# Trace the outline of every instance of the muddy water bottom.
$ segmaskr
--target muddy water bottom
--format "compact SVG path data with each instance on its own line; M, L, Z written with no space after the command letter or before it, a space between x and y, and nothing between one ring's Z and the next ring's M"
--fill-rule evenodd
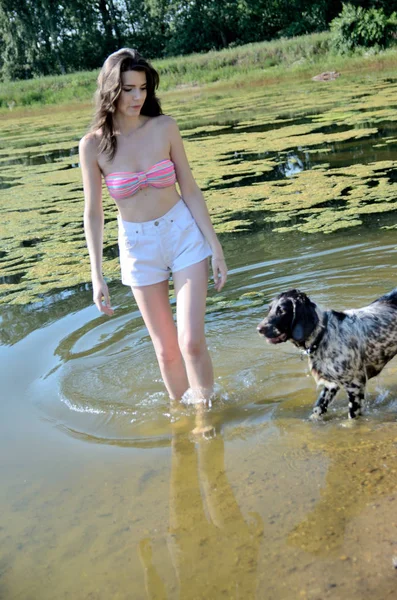
M363 306L395 286L397 248L393 231L367 228L350 233L319 236L257 234L231 239L225 246L232 274L221 299L211 292L208 305L207 334L217 378L217 397L211 409L202 413L191 405L170 406L165 395L148 335L126 288L114 286L111 294L117 310L114 319L98 318L87 291L69 295L38 310L13 307L2 311L0 458L2 481L0 496L0 597L37 600L76 598L114 599L179 598L188 599L229 598L379 600L395 597L396 578L393 560L397 553L397 364L395 360L369 385L364 417L353 424L346 420L347 400L341 392L324 423L314 424L307 420L317 392L297 349L286 343L275 348L265 344L254 330L274 294L295 286L307 292L317 303L337 309ZM197 423L207 425L206 437L192 434Z

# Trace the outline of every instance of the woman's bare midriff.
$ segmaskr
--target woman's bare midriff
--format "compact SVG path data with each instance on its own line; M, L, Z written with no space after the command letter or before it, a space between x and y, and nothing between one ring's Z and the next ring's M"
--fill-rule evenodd
M132 196L121 200L115 200L118 209L122 220L132 222L140 222L151 221L160 218L165 214L180 200L180 196L174 185L164 189L158 189L151 187L142 189Z

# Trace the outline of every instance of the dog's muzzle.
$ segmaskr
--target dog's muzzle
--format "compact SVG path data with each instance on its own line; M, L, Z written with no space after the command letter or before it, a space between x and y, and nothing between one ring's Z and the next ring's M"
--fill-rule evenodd
M259 334L264 336L267 342L271 344L276 344L284 342L287 340L287 335L286 333L282 333L274 336L275 332L276 331L270 331L268 327L266 325L260 324L257 328L257 330Z

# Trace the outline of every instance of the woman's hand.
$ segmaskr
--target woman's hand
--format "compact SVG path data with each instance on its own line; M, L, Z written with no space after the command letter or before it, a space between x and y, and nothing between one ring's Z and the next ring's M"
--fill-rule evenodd
M108 288L106 283L103 278L93 279L93 300L99 311L106 314L106 315L111 316L114 314L114 310L111 308L110 299Z
M225 260L223 256L219 256L213 255L212 258L212 266L214 281L215 288L219 293L224 286L226 282L227 278L227 266Z

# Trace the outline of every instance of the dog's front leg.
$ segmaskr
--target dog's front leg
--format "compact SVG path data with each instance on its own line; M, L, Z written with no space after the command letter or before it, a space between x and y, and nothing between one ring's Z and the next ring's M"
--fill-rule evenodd
M362 403L364 399L365 391L365 382L352 382L344 386L348 395L349 402L348 406L349 408L349 412L348 414L349 418L353 419L361 415Z
M310 417L311 420L317 420L321 418L326 412L329 404L334 398L339 388L337 384L328 383L322 390L314 406L313 411Z

